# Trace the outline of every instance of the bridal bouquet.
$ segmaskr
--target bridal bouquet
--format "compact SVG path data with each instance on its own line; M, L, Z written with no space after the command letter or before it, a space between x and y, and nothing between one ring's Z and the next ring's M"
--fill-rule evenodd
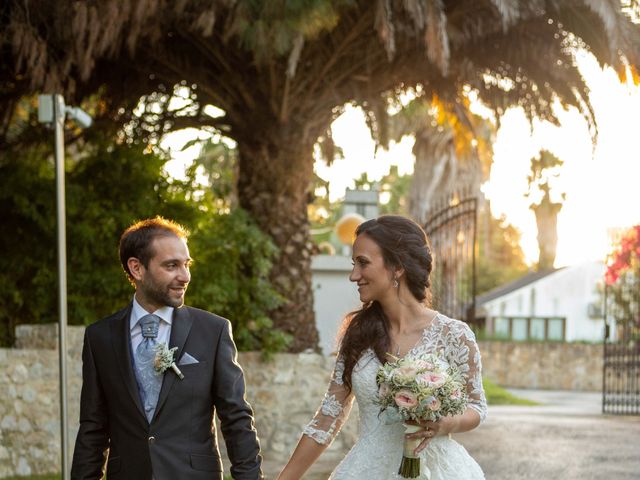
M382 415L388 423L415 421L436 421L444 416L462 414L465 410L468 400L464 387L465 382L460 372L437 355L428 354L416 357L406 357L385 363L377 372L378 400ZM403 457L399 472L403 478L417 478L420 473L420 460L414 453L421 439L405 440ZM405 423L406 433L413 433L419 431L421 427Z

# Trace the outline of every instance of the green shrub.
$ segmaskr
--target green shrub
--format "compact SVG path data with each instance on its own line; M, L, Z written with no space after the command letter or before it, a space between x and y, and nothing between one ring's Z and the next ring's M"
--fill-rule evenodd
M278 304L280 299L269 284L268 276L276 249L247 214L239 210L219 211L219 201L191 179L184 182L169 180L163 169L167 156L145 153L139 144L120 144L97 134L80 149L81 154L67 158L66 175L68 324L87 325L121 308L132 300L133 291L120 265L118 254L119 237L124 229L136 220L161 215L185 225L192 231L190 246L197 263L193 271L193 280L186 303L210 310L228 318L233 324L238 347L243 350L264 350L267 354L284 349L289 337L273 328L267 312ZM58 292L55 181L50 145L33 144L20 147L0 158L0 213L5 231L0 238L0 323L0 346L12 345L15 325L22 323L54 323L58 321Z
M233 323L235 340L240 350L261 350L265 355L284 350L291 337L274 327L267 313L283 301L270 284L268 276L272 265L271 261L278 251L268 236L259 229L248 214L239 208L227 214L213 214L202 220L195 228L189 240L191 256L195 259L192 269L192 278L188 294L188 304L222 315Z

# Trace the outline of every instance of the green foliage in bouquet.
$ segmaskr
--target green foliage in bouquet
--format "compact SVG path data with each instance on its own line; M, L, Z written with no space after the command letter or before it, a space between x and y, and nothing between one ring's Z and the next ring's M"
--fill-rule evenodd
M376 381L379 388L377 402L380 407L380 412L388 423L413 421L418 422L430 421L434 422L445 416L462 414L466 409L468 398L464 387L465 381L459 370L450 365L442 358L433 353L416 357L409 355L384 364L377 372ZM398 473L404 478L417 478L420 474L420 461L414 451L420 442L419 439L404 439L403 456ZM405 423L406 433L414 433L422 428L412 424Z
M464 388L465 382L459 370L452 367L435 355L427 355L420 358L404 357L392 362L385 363L378 371L376 380L379 387L378 401L382 412L386 414L389 421L425 420L436 421L443 416L460 414L464 412L468 399Z

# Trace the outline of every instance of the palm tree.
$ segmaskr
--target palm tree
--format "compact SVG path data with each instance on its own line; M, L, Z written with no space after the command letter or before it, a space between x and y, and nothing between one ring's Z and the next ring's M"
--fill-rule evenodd
M452 193L465 191L475 196L480 194L480 185L488 179L492 160L492 145L495 134L495 128L490 122L471 112L469 99L464 97L454 104L445 105L436 95L429 102L420 97L413 100L389 118L389 138L398 142L404 135L413 135L415 139L413 150L415 158L414 170L409 193L409 215L420 223L424 224L438 201L450 197Z
M557 232L557 217L562 208L566 193L554 191L553 195L556 199L552 199L552 178L559 176L554 170L562 165L563 161L549 151L542 149L539 154L531 159L531 172L528 177L529 191L526 195L533 200L530 207L535 212L538 233L537 238L539 249L539 255L537 269L541 271L553 268L556 255L558 237Z
M586 47L602 62L621 70L626 64L639 65L640 28L631 21L617 0L534 0L519 2L511 0L208 0L148 0L33 1L6 0L0 8L0 147L6 144L5 136L19 97L39 91L58 91L74 104L98 94L98 125L110 120L126 126L124 132L154 141L166 131L190 126L214 128L238 142L238 195L240 206L248 210L281 250L272 272L272 281L289 301L273 313L274 324L294 335L293 351L317 346L310 273L311 249L307 213L313 176L313 146L347 102L363 105L374 120L382 99L420 85L427 98L435 94L445 102L454 102L464 89L473 89L498 116L509 106L521 105L531 118L553 119L552 103L558 98L564 105L575 105L594 126L587 88L573 61L573 48ZM188 105L178 109L169 101L176 85L190 91ZM204 109L209 103L220 108L225 114L213 117ZM134 108L142 102L147 108L141 113Z

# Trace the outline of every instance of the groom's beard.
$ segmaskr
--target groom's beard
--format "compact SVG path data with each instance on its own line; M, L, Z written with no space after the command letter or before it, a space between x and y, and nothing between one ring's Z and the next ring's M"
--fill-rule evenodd
M184 303L184 297L188 284L160 285L153 281L150 277L148 281L140 285L141 292L151 303L164 305L176 308L181 307Z

